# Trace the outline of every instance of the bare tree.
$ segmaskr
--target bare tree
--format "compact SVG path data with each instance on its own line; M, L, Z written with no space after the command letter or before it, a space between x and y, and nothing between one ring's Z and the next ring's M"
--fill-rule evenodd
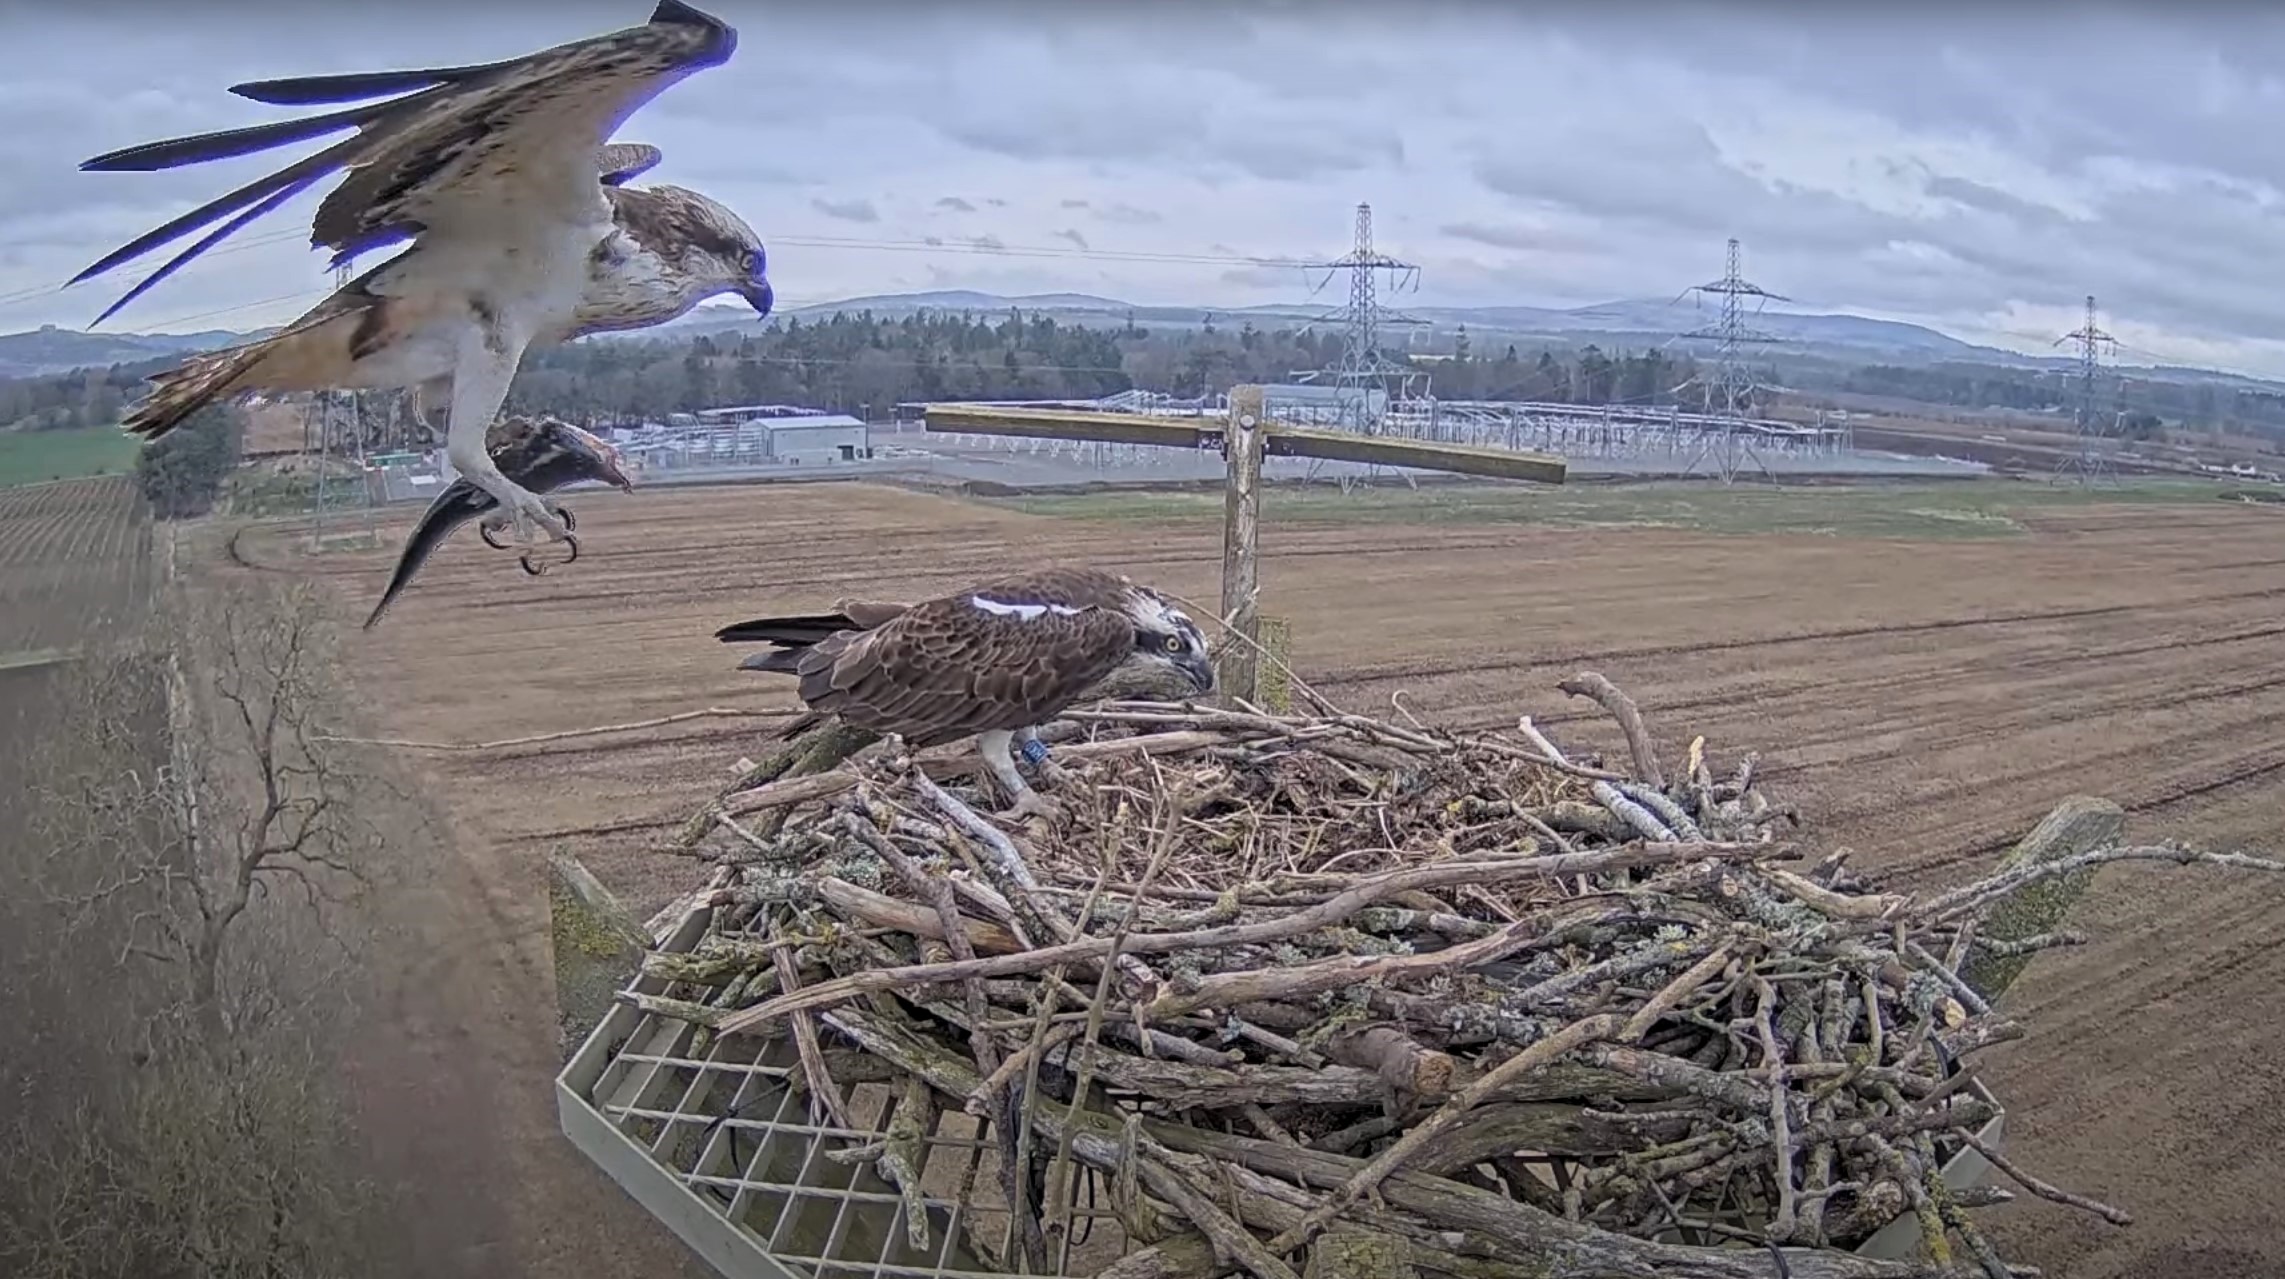
M117 942L121 959L141 958L181 974L184 1012L210 1040L227 1035L273 991L229 980L248 912L266 899L286 895L302 900L317 920L365 883L358 862L379 847L379 834L359 818L354 796L369 780L344 767L326 740L320 719L335 696L323 614L313 586L258 583L207 594L179 593L157 617L160 643L108 652L81 686L76 713L95 749L53 787L66 802L47 805L46 841L51 866L76 868L52 899L75 913L128 911ZM141 724L153 703L163 708L164 724ZM162 759L146 746L156 729L166 743Z
M345 1277L359 1273L375 1196L356 1174L353 1135L333 1079L338 984L352 956L329 920L364 881L359 866L379 845L378 832L360 816L365 779L324 738L334 697L328 625L313 587L262 582L171 592L146 630L88 651L38 729L42 774L13 853L0 838L0 1001L0 1018L24 1031L18 1046L0 1042L0 1134L0 1273L36 1279Z

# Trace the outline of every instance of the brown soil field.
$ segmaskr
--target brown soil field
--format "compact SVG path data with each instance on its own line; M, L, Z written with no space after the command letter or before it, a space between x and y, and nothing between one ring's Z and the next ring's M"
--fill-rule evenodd
M375 1272L452 1279L509 1279L574 1271L697 1279L705 1272L674 1240L552 1134L553 1011L544 925L533 939L526 881L499 883L503 859L462 854L469 844L399 771L405 762L392 752L370 751L361 763L393 783L360 796L369 818L391 832L392 865L372 868L372 890L330 927L375 960L339 1001L357 1009L355 1031L339 1046L339 1069L369 1156L359 1169L376 1183L378 1225L370 1246ZM131 478L106 476L0 490L0 743L0 851L22 846L35 751L56 728L54 699L71 650L139 623L164 568L168 545ZM235 571L195 526L184 536L179 555L186 573ZM120 1069L123 1062L58 1060L47 1077L70 1088L61 1071Z
M154 568L149 510L131 477L111 476L53 482L0 490L0 659L71 646L90 634L131 621L146 600Z
M2044 505L2017 513L2017 536L1908 538L1491 523L1280 522L1274 497L1264 533L1264 609L1291 618L1298 673L1339 703L1479 726L1531 713L1563 740L1610 749L1616 738L1552 686L1580 668L1600 669L1635 695L1670 750L1703 732L1718 760L1760 750L1773 794L1800 807L1808 834L1915 889L1958 877L1992 857L2066 794L2100 793L2127 806L2131 835L2285 852L2285 538L2276 512L2217 503ZM480 985L485 1005L533 1006L547 999L541 857L562 846L647 909L692 880L690 866L646 849L762 743L792 701L785 681L741 675L711 629L763 610L810 610L847 593L897 598L960 587L1022 563L1090 560L1209 602L1219 573L1219 530L1211 518L1065 519L862 484L817 484L571 495L586 550L578 564L530 579L464 529L375 629L343 641L377 734L429 743L470 744L727 707L764 713L482 751L407 749L400 753L449 816L481 908L459 907L491 940L469 937L432 977ZM2271 1019L2285 1014L2285 882L2204 869L2111 869L2081 910L2094 945L2048 954L2011 997L2034 1033L1990 1056L1988 1077L2010 1106L2010 1146L2051 1179L2130 1207L2139 1222L2124 1230L2031 1202L1989 1218L2010 1256L2073 1279L2285 1271L2285 1218L2271 1208L2285 1174L2285 1079ZM520 1015L511 1029L455 1032L519 1039L492 1057L529 1074L484 1085L528 1147L507 1161L528 1170L575 1161L547 1102L548 1018ZM388 549L308 557L286 527L249 529L232 547L240 566L331 577L352 628L378 595L411 512L391 513ZM600 1209L604 1186L542 1251L568 1262L606 1231L629 1242L636 1212Z

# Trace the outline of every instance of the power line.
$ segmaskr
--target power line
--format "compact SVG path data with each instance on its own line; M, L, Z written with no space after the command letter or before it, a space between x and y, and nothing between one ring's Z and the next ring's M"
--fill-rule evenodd
M1746 326L1742 299L1789 300L1743 278L1740 242L1734 236L1727 241L1725 275L1720 279L1684 291L1719 295L1721 311L1717 325L1681 334L1683 338L1713 339L1717 344L1715 367L1710 380L1700 379L1707 389L1708 411L1722 419L1717 440L1708 440L1681 474L1688 475L1700 458L1712 454L1724 484L1735 482L1741 451L1769 473L1749 443L1744 443L1740 429L1748 412L1755 407L1761 389L1743 353L1744 346L1780 342L1777 336Z
M1694 286L1685 292L1720 295L1721 312L1717 325L1685 332L1681 337L1711 339L1717 341L1717 358L1710 390L1718 395L1720 407L1716 411L1728 418L1741 419L1753 404L1755 393L1760 389L1740 348L1748 345L1780 342L1775 335L1748 327L1744 321L1742 298L1790 300L1743 279L1740 241L1734 237L1727 240L1725 276L1718 281ZM1709 395L1709 409L1715 397Z
M1377 273L1389 272L1391 291L1418 287L1419 267L1375 250L1371 205L1361 202L1355 206L1354 243L1350 253L1329 261L1281 263L1289 266L1347 274L1350 282L1348 302L1342 314L1344 336L1341 352L1333 366L1319 373L1329 374L1344 424L1366 434L1378 433L1391 399L1404 398L1409 379L1419 376L1389 360L1380 345L1380 329L1390 318L1380 305Z
M177 324L247 311L287 301L307 299L325 296L333 290L328 288L306 289L215 309L170 317L148 323L153 327Z
M2085 319L2081 328L2056 338L2052 346L2075 341L2078 345L2078 394L2073 426L2075 448L2058 464L2056 478L2072 474L2083 486L2111 472L2107 454L2094 446L2094 441L2103 434L2095 404L2096 384L2103 349L2107 346L2115 349L2116 339L2098 327L2096 299L2090 293L2085 300Z
M237 243L208 250L183 268L187 272L212 258L235 252L241 252L297 238L305 234L299 230L278 232ZM29 287L0 295L0 307L17 305L27 301L39 300L68 288L71 282L67 280L47 285ZM143 283L155 270L128 281L129 287Z
M763 237L769 246L931 253L951 252L966 255L1039 257L1203 265L1239 265L1298 269L1328 265L1295 259L1242 254L1112 250L1091 248L1006 244L989 235L956 240L939 237L900 239L832 236L770 235Z
M1240 254L1126 250L1008 244L988 235L959 240L939 238L905 239L802 235L765 236L768 245L845 250L1075 259L1197 265L1296 267L1318 265L1295 259ZM246 251L297 238L305 233L296 230L280 232L205 251L184 270L223 254ZM64 290L70 281L59 281L0 294L0 306L15 305Z

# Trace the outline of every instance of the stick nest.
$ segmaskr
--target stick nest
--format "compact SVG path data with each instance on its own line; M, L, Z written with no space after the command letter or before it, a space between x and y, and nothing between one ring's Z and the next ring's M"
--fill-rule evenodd
M1941 1172L1999 1112L1974 1071L1979 1050L2022 1035L1960 972L2078 939L1993 925L1993 908L2026 888L2119 856L2234 861L2175 849L2114 849L2024 868L1920 900L1874 891L1836 854L1812 863L1794 837L1797 817L1763 796L1751 757L1717 770L1696 740L1676 769L1661 761L1632 701L1586 673L1562 687L1607 709L1627 742L1624 768L1568 757L1526 718L1515 733L1468 736L1339 713L1293 716L1118 703L1054 726L1061 820L1017 824L950 784L959 764L917 761L890 739L844 762L863 735L799 740L694 819L692 846L720 867L694 904L716 907L696 950L645 960L671 993L623 998L722 1035L792 1035L814 1105L846 1126L849 1089L886 1081L906 1130L855 1150L904 1195L916 1246L927 1231L911 1128L949 1110L977 1117L998 1146L1006 1230L969 1240L992 1264L1039 1275L1341 1274L1340 1256L1373 1255L1373 1273L1486 1276L1861 1276L2036 1273L2000 1260L1971 1217L2011 1192L1948 1186ZM1082 1266L1069 1249L1080 1184L1104 1187L1126 1238L1116 1259ZM1916 1261L1881 1260L1855 1250L1899 1218L1919 1235ZM2125 1214L2047 1185L1986 1150L2013 1185L2124 1224Z

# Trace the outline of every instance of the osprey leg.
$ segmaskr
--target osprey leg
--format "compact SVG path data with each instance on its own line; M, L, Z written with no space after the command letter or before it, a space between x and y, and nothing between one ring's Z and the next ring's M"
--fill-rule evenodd
M1011 750L1014 735L1006 730L994 730L980 733L977 738L979 753L992 775L1011 798L1020 800L1030 789L1016 766Z
M978 734L979 752L990 771L1014 800L1002 814L1023 817L1038 817L1052 821L1061 814L1058 806L1038 793L1025 782L1016 766L1010 749L1015 735L1005 730L996 730Z
M447 431L439 426L434 411L438 406L449 406L453 383L453 378L443 377L416 384L410 392L410 416L428 435L432 442L447 438Z
M568 537L568 530L537 494L505 477L486 449L487 432L504 401L526 342L498 332L489 325L472 325L460 345L458 369L454 375L446 451L456 471L498 501L519 542L528 542L534 524L555 541Z
M1038 726L1034 725L1016 731L1013 735L1014 745L1023 762L1028 763L1043 780L1059 785L1065 780L1064 771L1052 760L1049 747L1040 739Z

